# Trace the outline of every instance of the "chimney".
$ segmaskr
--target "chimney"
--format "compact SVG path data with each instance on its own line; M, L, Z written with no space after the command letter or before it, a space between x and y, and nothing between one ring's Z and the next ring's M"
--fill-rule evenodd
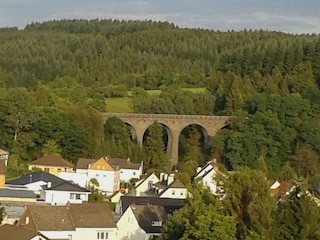
M168 187L174 180L174 174L172 173L168 176L167 181L167 182Z
M219 167L217 163L217 160L215 159L213 159L212 162L213 167L216 173L217 172L219 171Z
M52 184L52 182L48 182L47 184L47 188L51 188Z
M166 173L161 172L160 175L160 182L164 181L164 174Z

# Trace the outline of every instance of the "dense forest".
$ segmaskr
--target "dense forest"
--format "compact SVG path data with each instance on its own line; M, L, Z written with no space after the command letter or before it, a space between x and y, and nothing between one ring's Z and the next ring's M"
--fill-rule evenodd
M142 147L135 143L126 125L116 117L110 117L103 126L100 113L108 111L106 104L113 97L129 97L132 111L139 113L160 113L234 116L229 126L221 130L204 145L204 137L200 127L192 125L184 130L180 137L178 175L184 183L189 184L196 167L215 157L222 169L239 170L240 174L251 187L247 192L262 191L254 184L261 183L263 176L282 180L297 179L312 193L320 194L320 34L295 35L261 30L249 30L224 32L202 29L183 29L169 22L97 20L63 20L29 24L22 30L15 28L0 28L0 148L10 152L8 178L27 172L26 163L44 154L57 154L75 163L79 157L99 157L106 155L117 157L129 157L134 161L144 161L146 169L162 171L167 165L168 159L165 153L166 133L161 124L155 122L148 130ZM301 213L300 220L316 211L307 196L297 199L297 194L290 196L291 200L279 205L276 209L265 209L261 206L241 213L250 215L250 220L236 211L243 202L227 198L222 208L212 196L194 193L194 198L189 200L188 206L168 220L167 230L173 224L193 216L195 223L182 226L174 233L168 231L163 239L203 239L213 233L229 236L222 239L265 239L319 239L320 234L308 225L309 233L295 227L295 235L286 235L292 230L280 228L275 232L269 230L281 224L280 220L289 219L295 224L293 208ZM258 196L249 194L248 206L255 198L267 205L270 199L263 192ZM216 229L210 233L196 231L207 225ZM211 222L203 220L207 213L220 217ZM192 92L184 88L204 87L205 92ZM241 183L231 177L229 188ZM147 90L162 90L159 95L150 95ZM266 219L261 223L256 219ZM266 221L276 218L272 223ZM193 210L191 206L200 206ZM243 189L243 184L236 189ZM227 230L222 225L230 226Z
M12 162L23 169L24 163L48 151L57 152L67 159L75 162L78 157L97 157L102 154L125 156L130 155L135 160L144 159L146 166L157 167L156 161L165 161L163 137L154 135L152 129L146 141L146 147L142 149L133 142L124 124L116 119L112 119L104 126L100 124L99 112L106 112L106 102L113 97L128 97L128 90L132 92L130 97L133 111L143 113L157 113L227 115L237 116L228 129L222 129L207 147L201 148L202 133L194 126L187 129L180 139L181 168L190 175L194 168L212 157L217 157L230 171L244 165L263 169L271 176L286 178L288 171L304 176L318 177L320 146L319 98L320 72L320 35L295 35L259 30L250 30L222 32L202 29L183 29L166 22L102 20L62 20L28 24L23 31L16 28L0 28L0 109L1 147L12 152ZM157 142L158 159L152 162L148 149L152 142ZM197 93L180 89L188 87L204 87L206 91ZM148 95L148 89L161 89L161 95Z

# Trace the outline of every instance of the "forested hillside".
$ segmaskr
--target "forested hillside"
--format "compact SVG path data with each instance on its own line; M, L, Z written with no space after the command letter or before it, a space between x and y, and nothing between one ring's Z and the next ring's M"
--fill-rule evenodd
M259 30L251 30L222 32L200 29L182 29L170 23L146 21L89 20L62 20L28 24L25 29L7 28L0 29L0 146L11 152L9 173L13 176L26 171L25 163L44 153L59 154L71 161L76 161L78 157L99 157L104 154L120 157L130 156L135 161L145 160L145 167L157 169L168 161L163 153L165 142L157 123L149 130L145 148L141 148L131 141L130 133L119 119L110 119L104 128L99 117L99 112L108 111L106 104L111 97L130 97L133 111L147 113L199 114L214 115L231 115L235 117L230 127L220 131L205 148L201 148L202 135L198 128L189 127L180 138L180 170L188 176L192 175L195 168L214 156L228 169L233 170L244 165L265 170L266 175L287 178L297 175L307 177L310 184L315 187L319 178L320 158L320 35L295 35ZM206 92L193 92L180 89L188 87L206 87ZM161 95L150 95L144 90L161 89ZM129 89L133 94L128 96Z

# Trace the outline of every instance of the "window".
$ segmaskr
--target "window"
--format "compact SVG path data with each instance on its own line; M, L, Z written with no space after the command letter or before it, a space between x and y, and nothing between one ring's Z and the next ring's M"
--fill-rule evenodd
M136 174L136 172L133 172L134 177Z
M172 190L172 195L175 195L175 190Z
M81 199L81 195L79 194L71 193L70 195L70 199L75 200L80 200Z
M25 220L25 224L29 224L29 220L30 222L28 215Z
M45 172L49 172L49 168L44 168L44 170Z
M97 239L108 239L108 232L97 232Z
M162 226L162 221L152 221L152 226Z

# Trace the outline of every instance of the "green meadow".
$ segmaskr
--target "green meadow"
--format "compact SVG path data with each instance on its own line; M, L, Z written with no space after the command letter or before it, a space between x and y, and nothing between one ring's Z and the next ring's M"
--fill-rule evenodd
M117 113L124 112L129 112L127 113L133 112L132 108L130 106L130 101L131 91L128 91L128 96L130 97L116 98L110 98L106 99L106 108L107 112L113 112ZM206 89L204 88L181 88L182 90L191 91L195 93L205 92ZM147 90L148 94L151 95L159 95L161 92L161 90Z

